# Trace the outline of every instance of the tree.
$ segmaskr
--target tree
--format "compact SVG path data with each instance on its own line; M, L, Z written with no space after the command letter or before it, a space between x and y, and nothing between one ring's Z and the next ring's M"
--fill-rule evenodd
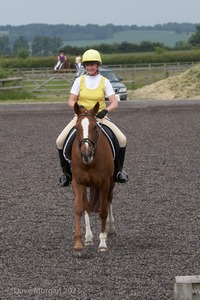
M42 56L46 56L51 55L57 53L62 44L61 39L58 37L39 36L35 37L32 43L32 55L35 56L39 55Z
M29 57L29 50L27 49L21 48L23 49L19 49L18 52L18 57L20 58L27 59L25 58Z
M191 46L188 41L180 41L176 43L174 49L177 50L188 50L192 47Z
M9 38L7 36L4 36L0 37L0 55L10 55L11 50L9 44Z
M56 36L52 38L52 49L51 47L52 54L57 53L59 49L60 49L62 45L62 41L60 37Z
M45 40L46 42L46 37L44 36L37 36L33 39L32 46L32 55L35 56L39 55L40 56L44 56L46 51Z
M20 37L16 39L13 45L13 53L14 55L19 56L19 52L21 52L21 50L24 50L29 53L29 45L27 41L24 36L20 36Z
M195 34L192 35L189 39L189 43L193 46L200 46L200 25L198 25L196 26L196 30L197 30Z

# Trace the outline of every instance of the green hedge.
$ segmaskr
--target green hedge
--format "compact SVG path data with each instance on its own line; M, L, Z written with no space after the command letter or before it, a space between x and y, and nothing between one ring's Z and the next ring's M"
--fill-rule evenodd
M159 54L155 52L148 53L144 53L122 54L104 55L102 56L103 62L103 63L107 65L122 64L136 64L155 63L159 63L180 62L193 62L200 61L200 50L192 50L188 51L165 51L164 53L160 54Z
M56 58L52 57L30 57L25 59L19 58L1 58L0 61L0 67L5 68L39 68L52 67L52 69L56 62Z
M155 63L182 62L195 62L200 61L200 49L198 50L172 51L165 51L162 53L153 52L145 53L139 53L117 54L103 54L102 56L103 64L108 65L118 65L122 64L123 65L132 64ZM56 62L56 57L53 56L49 57L30 57L25 59L19 58L6 58L0 57L0 68L53 68ZM74 57L69 56L69 60L74 63Z

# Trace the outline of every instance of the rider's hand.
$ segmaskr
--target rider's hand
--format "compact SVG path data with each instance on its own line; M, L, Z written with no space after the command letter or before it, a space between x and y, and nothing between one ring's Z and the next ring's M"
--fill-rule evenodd
M97 117L98 118L102 119L103 118L105 117L108 112L108 110L106 109L101 110L103 111L98 112Z

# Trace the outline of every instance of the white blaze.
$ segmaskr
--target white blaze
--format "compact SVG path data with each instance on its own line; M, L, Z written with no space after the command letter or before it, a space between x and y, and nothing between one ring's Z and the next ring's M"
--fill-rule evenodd
M84 118L81 122L81 124L83 128L83 138L85 138L83 139L88 138L89 132L89 122L88 118Z

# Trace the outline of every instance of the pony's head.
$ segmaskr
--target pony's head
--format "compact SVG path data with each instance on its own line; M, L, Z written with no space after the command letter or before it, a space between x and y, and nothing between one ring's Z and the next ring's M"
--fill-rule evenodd
M95 149L97 144L99 133L95 115L96 115L99 109L99 103L97 102L92 109L88 110L83 106L79 106L77 102L76 102L74 106L74 112L76 113L77 117L76 127L77 133L78 144L82 160L83 160L84 164L89 164L93 161L93 157Z

